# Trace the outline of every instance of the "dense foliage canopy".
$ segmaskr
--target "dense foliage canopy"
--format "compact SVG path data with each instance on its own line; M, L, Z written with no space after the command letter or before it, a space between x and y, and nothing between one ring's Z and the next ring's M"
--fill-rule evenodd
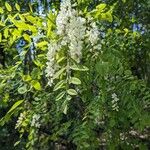
M49 150L53 149L82 150L95 150L99 149L118 150L134 149L145 150L149 150L149 128L150 122L149 115L150 93L150 60L149 29L150 25L149 20L150 2L146 0L65 0L61 1L53 0L1 0L0 3L0 149L3 150Z

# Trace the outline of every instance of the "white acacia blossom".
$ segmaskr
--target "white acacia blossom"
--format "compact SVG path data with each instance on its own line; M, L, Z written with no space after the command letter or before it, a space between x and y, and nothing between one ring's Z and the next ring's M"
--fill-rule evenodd
M56 67L55 62L55 57L56 51L58 47L56 43L50 43L48 46L47 60L48 60L46 64L47 64L47 67L45 71L47 79L48 78L49 79L48 84L48 85L52 86L53 82L53 78L55 71L55 65Z
M41 125L39 121L40 119L40 115L38 114L34 114L31 121L31 126L33 127L40 128Z
M16 129L20 127L25 119L26 119L26 113L24 112L19 114L21 115L19 116L15 127L15 129Z
M56 67L57 65L55 61L55 56L57 52L57 50L65 49L67 53L67 55L71 57L72 59L78 63L80 63L80 61L82 57L82 53L84 49L84 44L93 46L92 47L92 49L99 49L101 48L99 44L99 36L100 34L97 26L96 23L93 23L93 19L89 21L84 18L78 15L82 14L80 13L71 6L71 0L62 0L59 13L58 14L56 18L56 34L57 34L59 38L58 42L50 43L48 46L47 61L48 59L46 71L46 76L48 79L48 83L51 87L52 86L54 73L56 72ZM90 28L87 27L90 26Z
M85 24L86 20L83 18L78 16L78 14L76 10L72 9L70 0L64 0L61 4L61 5L60 11L56 19L57 33L58 34L62 36L63 36L61 44L63 45L67 45L69 46L69 50L71 58L79 62L80 59L82 55L83 41L83 40L85 36L85 31L86 29Z
M116 111L120 111L119 110L118 102L119 100L116 94L114 92L112 95L112 100L113 98L112 103L112 110Z
M89 41L90 41L92 48L95 49L100 50L101 48L101 44L99 43L100 37L100 32L98 27L95 22L92 21L92 18L88 18L88 20L90 23L90 27L87 31L88 42Z
M77 13L74 13L71 18L70 21L68 32L68 34L70 41L69 50L70 48L70 54L71 58L77 61L78 62L80 62L80 58L82 57L83 41L85 37L85 33L86 29L85 24L86 20L85 19L81 17L77 17L76 14Z
M57 33L58 35L62 35L66 33L65 32L68 26L67 26L69 22L69 19L71 15L71 4L70 0L64 0L61 2L60 11L56 19Z

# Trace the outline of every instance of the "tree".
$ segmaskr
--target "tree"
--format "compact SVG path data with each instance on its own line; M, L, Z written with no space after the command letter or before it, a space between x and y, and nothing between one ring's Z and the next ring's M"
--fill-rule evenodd
M9 2L2 1L0 9L1 18L0 25L0 41L2 58L0 57L1 66L0 73L0 88L1 97L0 107L1 117L0 124L3 128L0 136L2 148L7 149L13 149L12 146L15 142L15 149L111 149L148 149L149 105L150 91L149 86L149 61L148 40L147 42L149 24L146 18L142 17L149 8L146 1L135 2L131 1L102 1L78 0L76 4L72 3L68 0L63 2L52 0L49 13L46 5L39 9L37 3L26 3L24 8L21 1L17 3L10 1ZM11 145L6 145L8 140ZM43 9L42 13L37 11ZM120 14L121 10L125 13Z

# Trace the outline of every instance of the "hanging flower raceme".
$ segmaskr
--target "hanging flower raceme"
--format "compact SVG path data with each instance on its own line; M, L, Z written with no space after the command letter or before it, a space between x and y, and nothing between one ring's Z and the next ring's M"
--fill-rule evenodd
M40 128L41 124L40 123L40 115L38 114L34 114L31 121L31 126L33 127Z
M119 110L118 102L119 100L116 94L114 92L112 95L112 110L116 111L120 111Z
M21 127L21 126L23 122L26 118L26 112L22 112L24 113L20 113L20 117L19 115L15 128L16 129L20 127Z
M47 61L48 59L46 71L46 75L49 80L48 84L51 86L53 83L53 77L55 73L57 64L56 65L55 56L57 52L57 49L60 49L65 50L64 54L65 54L67 58L68 56L72 59L77 63L79 63L82 58L82 56L84 44L92 46L92 49L97 49L101 47L98 45L99 41L99 36L100 36L98 28L96 24L93 20L87 21L89 20L80 16L78 11L72 7L71 2L70 0L63 0L61 3L60 10L56 18L56 32L58 39L59 40L55 43L50 43L48 46ZM57 43L58 43L60 43L59 47L58 45Z
M68 32L68 36L70 41L69 48L71 58L75 60L76 62L80 62L81 57L82 57L83 41L85 37L86 26L85 25L86 20L84 18L76 16L76 14L78 13L74 12L71 17L70 20L70 22Z
M61 4L60 11L56 19L57 33L58 35L62 35L65 34L66 31L68 27L69 19L71 15L71 4L70 0L63 0L63 2Z
M50 43L48 46L47 60L48 60L46 64L47 64L47 67L45 71L46 73L46 77L49 79L48 84L48 85L52 86L53 82L53 76L55 72L55 65L56 67L55 62L55 56L57 48L58 48L56 43Z

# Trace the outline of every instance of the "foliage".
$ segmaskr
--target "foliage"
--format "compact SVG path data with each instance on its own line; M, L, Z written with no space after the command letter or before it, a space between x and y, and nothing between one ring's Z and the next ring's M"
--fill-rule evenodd
M95 22L94 32L97 28L100 34L97 43L90 43L90 37L82 34L80 41L84 41L81 54L79 50L70 52L71 37L67 44L59 45L68 35L70 25L63 34L56 33L58 29L57 19L60 14L59 3L52 2L51 5L52 10L48 12L46 11L41 15L36 12L36 4L29 4L28 8L24 9L21 3L7 2L1 2L0 13L0 73L0 115L1 119L0 122L1 128L0 137L1 149L12 149L13 145L18 149L81 149L139 149L144 150L148 149L149 143L148 139L149 119L149 111L150 89L149 85L150 81L149 71L150 65L150 55L148 41L149 35L147 19L132 14L132 10L134 3L123 0L119 1L100 2L83 0L85 1L78 0L72 7L78 13L74 17L87 20L83 24L88 30L92 30L92 23ZM126 15L122 17L119 12L121 7L131 13L132 17ZM147 8L144 2L140 2L141 11ZM142 26L138 31L132 25L138 26L141 22ZM63 13L62 17L67 15ZM9 141L10 145L6 145ZM4 138L9 140L4 141Z

